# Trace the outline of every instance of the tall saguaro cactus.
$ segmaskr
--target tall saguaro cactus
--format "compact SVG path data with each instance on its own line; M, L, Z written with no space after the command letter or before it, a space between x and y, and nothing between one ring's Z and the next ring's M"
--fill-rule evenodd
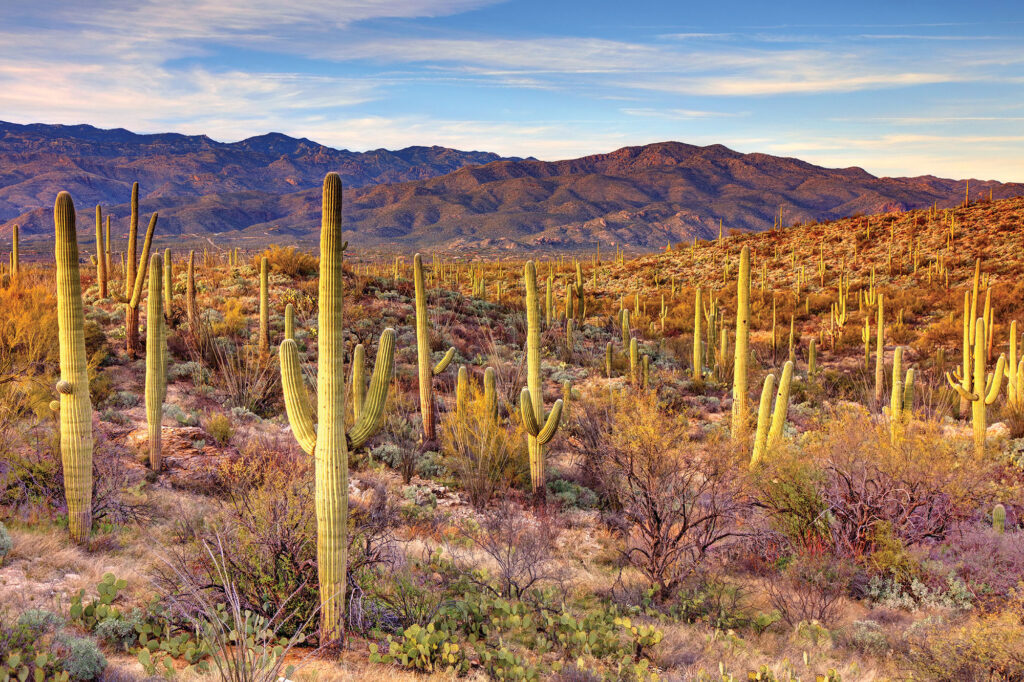
M1005 356L1000 355L995 370L990 376L986 377L986 350L982 343L975 342L973 352L973 375L969 381L962 382L970 385L966 388L947 372L946 377L949 384L961 397L971 403L974 441L977 454L982 455L984 451L987 426L987 406L993 404L1000 391L1005 370ZM984 318L978 318L974 325L976 341L985 338L986 326Z
M749 246L744 245L741 251L737 287L737 307L734 364L733 395L731 422L731 432L733 439L741 438L747 433L748 413L748 391L747 374L749 359L750 316L749 307L750 285L750 261Z
M892 378L892 388L889 411L891 443L896 444L902 441L905 423L913 411L915 369L908 369L905 376L901 378L903 362L903 347L898 345L894 351Z
M694 330L692 364L693 362L692 375L693 382L700 382L703 377L703 366L704 350L702 346L702 341L701 318L703 313L702 308L702 292L700 287L696 287L695 297Z
M268 261L266 257L262 257L260 263L260 282L259 305L259 328L258 347L260 355L265 358L269 356L270 343L269 336L269 286Z
M99 291L99 298L103 299L107 298L108 293L107 272L107 265L103 249L102 216L102 211L101 206L97 204L95 217L95 236L97 268L97 283Z
M875 388L874 386L875 401L878 411L882 409L884 390L884 295L879 292L877 300L876 345Z
M165 318L169 320L172 312L173 292L173 276L172 253L170 248L166 248L163 257L163 305Z
M453 358L455 351L454 347L449 348L444 357L435 365L431 366L428 309L427 310L426 292L421 255L417 253L414 258L414 277L417 345L418 371L420 406L423 428L423 448L429 447L436 439L435 414L433 396L433 377L446 370Z
M19 234L19 227L17 224L13 226L12 233L12 242L11 261L10 265L12 277L17 278L19 274L20 270Z
M166 343L165 324L163 317L163 261L160 254L153 254L150 261L149 291L147 305L145 405L147 418L150 467L155 471L160 471L162 464L162 447L161 426L163 411L163 403L166 392L166 356L164 352Z
M73 541L87 543L91 527L92 465L93 440L92 427L92 415L84 335L84 321L74 204L71 197L66 191L57 195L54 209L56 278L59 346L60 379L56 387L59 394L60 444L70 533Z
M528 260L524 268L525 298L527 318L527 387L520 392L520 409L527 436L531 474L532 489L536 495L545 489L545 467L543 447L554 437L561 421L562 399L556 400L551 412L545 416L543 405L542 383L540 369L540 311L537 290L535 262Z
M198 310L196 301L195 268L194 262L195 258L195 251L190 249L187 265L186 298L186 315L190 328L195 330L198 323Z
M343 252L346 245L342 240L342 189L340 176L331 172L324 179L323 190L319 292L317 401L318 429L314 425L309 397L305 389L295 340L284 339L279 353L286 410L294 435L304 451L315 458L315 505L317 521L317 551L323 639L338 639L342 632L347 562L348 482L348 448L360 446L378 427L383 414L394 358L394 331L388 328L381 336L370 389L360 417L347 434L345 428L345 392L343 310Z
M130 228L125 267L126 277L126 296L128 300L125 319L126 331L126 349L129 356L133 358L137 355L139 344L139 308L149 260L152 238L158 219L158 214L154 213L148 225L143 244L143 251L137 263L136 256L138 221L138 183L134 183L132 191Z

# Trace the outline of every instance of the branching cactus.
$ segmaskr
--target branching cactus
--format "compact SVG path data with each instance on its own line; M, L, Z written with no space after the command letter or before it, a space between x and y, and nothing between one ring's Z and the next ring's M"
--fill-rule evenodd
M165 351L166 343L162 296L163 280L163 262L160 254L153 254L150 261L149 293L147 304L145 405L148 430L149 459L151 468L155 471L160 471L162 464L162 448L161 425L163 413L163 403L166 393L166 358Z
M137 355L139 346L139 311L149 258L153 234L158 220L158 214L154 213L148 225L143 244L143 250L137 264L135 259L136 255L138 223L138 183L133 183L131 206L131 217L127 255L125 267L126 277L126 295L128 299L125 318L126 332L126 349L129 356L133 358Z
M262 257L260 263L260 283L259 306L259 329L258 346L259 352L262 357L268 357L270 345L269 334L269 286L268 261L266 257Z
M88 541L91 528L92 471L93 436L92 431L92 413L84 335L84 320L74 206L71 196L62 191L56 198L54 211L56 276L60 377L56 387L59 395L60 442L70 534L73 540L82 544Z
M750 465L755 467L766 454L773 448L780 438L787 418L790 388L793 371L793 362L787 361L784 366L777 393L773 411L772 402L772 394L775 388L775 376L771 374L767 375L764 382L760 400L753 452Z
M454 357L455 350L452 346L437 364L431 366L431 358L428 314L425 285L421 255L417 253L414 258L414 277L418 370L420 406L423 428L423 446L426 450L436 441L435 414L433 392L433 377L446 370Z
M317 396L318 428L314 426L310 401L304 385L296 343L288 338L282 343L279 354L286 409L293 432L302 449L315 457L315 505L317 521L317 551L323 640L337 640L342 634L347 559L348 487L348 449L362 444L376 431L383 416L394 359L394 330L386 329L381 336L371 384L360 419L345 433L345 384L343 338L343 254L346 244L342 242L342 189L340 177L334 172L325 177L323 191L319 292Z
M891 443L896 444L902 442L905 424L909 419L913 411L915 369L907 369L905 377L901 377L903 362L903 346L897 346L894 352L892 379L892 389L889 410L890 429Z
M976 453L980 455L984 453L987 424L987 406L993 404L1000 392L1005 370L1005 356L1000 355L994 372L986 377L986 351L982 343L975 343L973 353L973 375L966 382L963 377L958 376L959 368L953 376L947 372L946 377L949 384L962 398L971 403L972 409L973 432ZM976 339L984 339L986 331L984 318L979 318L975 324ZM965 390L964 385L968 386Z
M749 303L750 287L750 263L749 246L743 245L741 252L738 279L735 348L734 356L733 397L731 421L731 433L734 440L742 438L747 433L748 411L748 393L747 372L749 361L749 345L750 323Z
M545 466L543 448L554 436L560 424L562 405L562 400L557 400L549 414L544 415L540 361L540 313L537 289L535 265L532 260L526 263L524 270L525 290L525 299L527 318L527 386L520 392L520 410L527 435L531 474L532 489L535 494L541 494L545 485Z

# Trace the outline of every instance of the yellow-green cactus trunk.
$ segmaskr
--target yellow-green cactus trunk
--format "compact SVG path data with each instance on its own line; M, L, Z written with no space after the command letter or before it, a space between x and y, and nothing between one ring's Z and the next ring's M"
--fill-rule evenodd
M166 366L164 325L162 308L163 262L159 254L153 254L150 263L149 292L147 307L145 404L148 430L149 460L151 468L155 471L160 471L162 464L162 445L161 426L166 383Z
M744 245L741 251L737 287L737 308L734 358L733 397L731 420L731 433L734 440L743 438L747 432L748 418L748 392L747 373L749 361L749 342L750 326L749 305L750 283L750 263L749 246Z
M91 528L92 471L93 436L92 431L92 412L84 335L84 320L74 206L70 195L62 191L57 197L54 208L56 277L59 346L60 380L57 387L60 398L60 443L70 535L75 542L84 543L88 541Z
M258 346L259 352L262 357L268 357L270 345L269 334L269 286L268 261L266 257L262 257L260 263L260 283L259 306L259 331Z

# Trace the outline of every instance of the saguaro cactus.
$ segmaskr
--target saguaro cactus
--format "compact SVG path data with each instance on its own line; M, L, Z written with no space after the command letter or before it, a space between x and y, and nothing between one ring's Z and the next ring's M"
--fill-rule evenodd
M360 417L346 435L345 428L343 326L343 252L346 245L342 241L342 190L340 177L334 172L324 177L319 291L317 404L319 429L314 427L311 408L304 384L295 341L286 338L279 352L286 409L293 432L304 451L315 456L315 505L317 520L317 551L323 639L331 641L342 634L347 556L348 446L358 447L376 430L383 415L394 357L394 331L388 328L381 336L370 389Z
M99 293L99 298L103 299L107 298L108 293L107 272L107 264L103 252L102 211L101 206L96 204L95 237L97 260L97 282Z
M484 374L484 397L485 409L492 420L497 420L498 414L498 401L496 379L496 372L493 367L486 367Z
M262 257L260 263L260 283L259 306L259 329L258 346L259 352L262 357L268 357L270 345L269 334L269 298L268 289L269 285L268 272L268 261L266 257Z
M695 296L694 331L693 337L692 374L692 380L699 383L703 377L703 366L704 350L702 346L702 339L701 320L703 312L702 309L702 290L697 286Z
M901 377L903 361L903 347L899 346L894 351L892 379L892 388L889 411L891 443L895 444L901 442L903 437L904 426L913 409L915 371L911 369L907 370L905 378Z
M527 434L532 488L535 494L545 489L545 466L543 448L554 436L560 423L563 400L557 399L551 411L545 418L543 404L542 385L540 371L540 312L537 290L535 265L531 259L524 267L525 299L527 318L527 387L522 390L520 396L520 409Z
M148 430L150 467L155 471L160 471L162 463L162 449L161 426L166 385L165 326L162 309L163 263L160 254L153 254L150 261L149 294L147 304L147 310L145 404Z
M999 394L1004 375L1005 356L1000 355L994 372L986 378L986 351L982 343L975 343L973 351L974 366L973 375L969 382L964 381L963 384L970 383L966 389L958 381L964 378L947 373L946 377L949 384L961 397L971 403L975 450L979 455L984 453L987 424L987 406L993 404ZM986 331L984 318L978 318L974 326L976 339L984 339Z
M292 303L286 304L284 320L284 338L294 340L294 307Z
M993 528L995 532L1001 535L1005 533L1005 529L1006 511L1004 505L1000 503L995 505L992 512Z
M884 295L879 292L877 300L876 343L875 391L875 402L879 410L881 410L884 392Z
M54 209L56 278L59 348L60 379L56 387L59 394L60 443L70 535L75 542L87 543L91 527L92 463L93 440L92 429L92 413L84 335L84 321L74 204L71 197L66 191L57 195Z
M453 358L455 351L454 347L449 348L443 358L435 365L431 366L429 327L426 292L421 255L417 253L414 258L414 278L415 292L417 348L420 406L423 428L423 448L429 447L436 439L434 402L432 389L433 377L446 370Z
M194 263L195 255L194 251L190 250L187 265L186 304L186 316L191 329L195 329L198 322L198 311L196 299L196 293Z
M163 292L164 314L166 319L170 319L172 311L173 291L173 275L172 254L170 249L166 248L164 252L163 261Z
M638 374L639 366L638 343L636 337L630 339L629 350L629 359L631 383L636 387L638 384Z
M457 420L460 424L464 424L466 419L470 391L468 370L465 365L460 366L457 374L456 393L456 416Z
M789 394L794 365L792 361L787 361L784 366L775 400L774 411L772 407L772 394L776 377L772 374L767 375L764 382L760 400L751 466L755 466L763 457L766 453L772 449L782 434L788 411Z
M737 306L732 409L731 432L733 439L740 439L747 433L748 413L748 394L747 372L749 360L749 344L750 322L749 306L750 284L750 263L749 246L744 245L741 251L737 287Z
M1018 357L1018 341L1017 322L1013 321L1010 326L1009 353L1005 374L1008 381L1007 398L1008 405L1014 410L1024 410L1024 357Z
M11 261L10 265L12 277L17 278L19 274L20 270L19 234L19 227L17 224L13 226L12 233L12 242Z

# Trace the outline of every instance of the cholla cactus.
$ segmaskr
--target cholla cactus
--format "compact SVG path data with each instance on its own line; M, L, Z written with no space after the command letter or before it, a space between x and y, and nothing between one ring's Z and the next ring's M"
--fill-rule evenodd
M91 528L92 466L93 439L92 428L92 412L84 335L84 321L74 204L68 192L61 192L56 199L54 210L56 278L59 348L60 379L56 386L59 397L60 442L70 535L75 542L84 543L88 541Z
M980 455L984 453L987 424L987 406L993 404L999 394L1005 371L1005 356L1000 355L994 372L986 377L985 349L982 343L975 343L973 355L974 360L973 377L959 377L959 368L955 375L946 374L948 383L962 398L971 403L975 450ZM985 339L985 320L979 317L975 324L975 339Z
M741 251L737 290L737 305L735 351L734 358L733 399L731 421L731 433L734 440L741 438L747 433L748 409L748 394L747 371L749 360L749 343L750 321L749 305L750 287L750 263L749 246L744 245Z
M315 505L317 521L317 554L323 636L325 640L336 640L342 632L346 575L348 508L348 448L360 446L376 431L383 416L394 359L394 330L388 329L381 335L371 385L359 419L345 433L345 384L343 338L343 252L346 246L342 239L342 189L340 176L330 172L324 179L319 290L317 398L318 428L315 427L294 340L286 339L281 345L279 354L286 411L295 437L305 452L315 457Z
M162 444L161 425L163 414L163 403L166 393L166 334L162 308L163 262L160 254L153 254L150 261L149 293L147 307L145 404L148 430L149 459L151 468L155 471L160 471L162 464Z
M750 466L755 466L774 446L781 436L787 416L790 388L793 371L793 363L788 361L784 365L775 400L774 411L772 407L772 394L775 387L775 376L771 374L767 375L764 382L760 400L754 446Z
M543 406L542 382L540 372L540 315L535 266L532 260L524 266L525 298L527 318L527 387L520 392L520 409L527 436L531 470L531 482L534 493L538 494L544 490L545 482L545 466L543 448L554 436L560 423L562 406L561 399L556 401L550 413L545 416Z
M446 370L454 357L455 350L452 346L437 364L431 366L429 328L426 292L421 255L417 253L414 258L414 277L418 370L420 405L423 428L423 446L428 447L436 440L434 400L432 388L433 377Z

